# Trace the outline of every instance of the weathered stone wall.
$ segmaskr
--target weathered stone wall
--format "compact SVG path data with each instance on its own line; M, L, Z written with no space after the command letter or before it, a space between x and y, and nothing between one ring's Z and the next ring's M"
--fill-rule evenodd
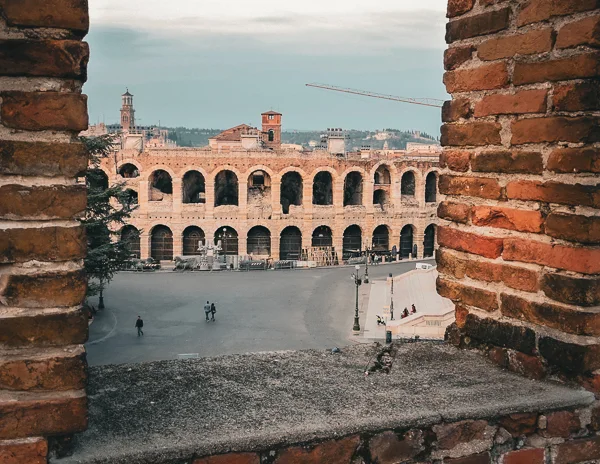
M85 235L76 218L86 207L86 186L76 185L74 175L87 167L87 158L82 145L76 142L76 135L88 126L86 97L80 94L86 76L89 48L82 40L88 29L87 0L20 1L0 0L0 439L0 461L4 464L29 463L45 463L48 449L46 437L71 434L87 427L86 380L86 362L82 343L87 339L87 320L79 309L87 288L81 265L86 249Z
M600 74L600 4L594 0L450 0L448 7L447 43L444 82L453 99L443 106L442 144L446 147L441 162L444 169L440 179L440 191L448 196L437 211L440 218L438 259L440 274L437 291L456 302L458 327L449 334L452 342L463 346L488 345L490 357L501 364L534 378L554 373L574 379L600 395L600 183L600 87L598 81Z

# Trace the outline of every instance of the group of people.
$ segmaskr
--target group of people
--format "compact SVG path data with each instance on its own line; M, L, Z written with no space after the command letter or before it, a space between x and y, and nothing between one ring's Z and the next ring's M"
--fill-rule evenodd
M215 321L216 306L214 302L212 303L211 304L208 300L204 306L204 310L207 322L210 321ZM211 316L209 319L209 315Z
M403 319L407 317L411 314L415 314L417 311L415 304L411 304L411 309L410 311L405 307L401 314L401 319ZM382 316L378 315L377 316L377 325L386 325L386 321L385 320ZM393 308L391 311L391 320L394 320L393 313Z

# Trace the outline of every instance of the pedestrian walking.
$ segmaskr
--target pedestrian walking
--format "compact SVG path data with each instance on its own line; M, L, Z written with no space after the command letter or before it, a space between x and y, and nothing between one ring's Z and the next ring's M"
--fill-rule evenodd
M135 326L137 329L138 337L144 335L144 333L142 329L144 324L142 319L139 315L138 318L136 321Z
M214 321L215 321L216 306L214 302L212 303L211 304L211 313L212 317L211 320Z
M209 320L209 313L211 313L211 305L209 301L208 300L204 306L205 315L207 323Z

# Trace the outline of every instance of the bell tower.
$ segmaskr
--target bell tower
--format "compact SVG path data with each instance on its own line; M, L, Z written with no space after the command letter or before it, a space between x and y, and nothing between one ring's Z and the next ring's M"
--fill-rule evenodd
M128 132L135 128L135 111L133 107L133 95L129 93L128 88L126 93L122 95L121 121L122 130Z
M281 124L282 114L274 111L270 111L268 112L262 113L262 128L263 142L266 147L273 149L279 149L281 146Z

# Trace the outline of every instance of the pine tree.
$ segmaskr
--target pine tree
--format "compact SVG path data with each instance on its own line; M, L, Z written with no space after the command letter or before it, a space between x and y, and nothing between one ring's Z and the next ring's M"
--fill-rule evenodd
M86 145L90 162L85 173L88 201L84 216L80 220L86 230L88 247L84 265L88 278L88 289L87 296L99 295L99 310L104 308L103 292L117 271L121 270L130 258L131 254L127 243L121 240L119 230L138 206L132 203L130 194L126 192L124 183L118 183L109 186L107 176L100 168L100 161L110 154L114 136L108 135L94 137L81 137L81 141Z

